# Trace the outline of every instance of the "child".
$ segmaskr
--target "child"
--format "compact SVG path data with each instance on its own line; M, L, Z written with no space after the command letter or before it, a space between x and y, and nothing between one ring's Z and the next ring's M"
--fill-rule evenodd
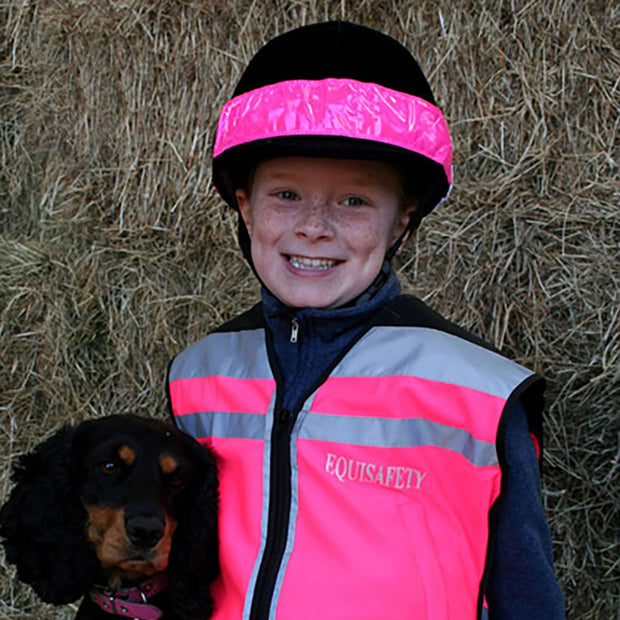
M251 61L220 118L214 149L213 181L226 202L239 211L239 242L262 287L262 303L215 331L177 357L171 365L169 390L176 424L215 450L219 457L221 500L220 524L221 576L214 587L215 619L354 620L515 618L563 618L563 599L552 573L549 532L539 500L537 450L540 440L543 381L408 296L403 297L389 261L420 220L447 196L450 187L452 147L446 124L422 72L408 51L394 40L373 30L343 22L330 22L297 29L271 40Z

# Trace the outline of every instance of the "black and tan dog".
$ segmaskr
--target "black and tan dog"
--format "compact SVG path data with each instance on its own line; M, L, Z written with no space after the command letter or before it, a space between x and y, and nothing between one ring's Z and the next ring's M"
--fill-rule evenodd
M110 620L115 616L136 618L177 620L204 619L211 615L212 605L209 584L218 574L217 511L218 493L215 461L210 451L171 425L161 421L129 415L120 415L86 421L75 427L65 427L21 459L14 472L15 487L0 513L0 530L8 561L16 565L19 579L31 585L43 601L63 605L84 596L76 618Z

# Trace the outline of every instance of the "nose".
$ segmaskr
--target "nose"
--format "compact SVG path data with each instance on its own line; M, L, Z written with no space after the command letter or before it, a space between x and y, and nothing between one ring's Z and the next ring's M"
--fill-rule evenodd
M136 516L126 520L125 527L127 536L132 543L138 547L145 549L149 549L156 545L163 535L165 530L165 523L161 518L154 516Z
M295 231L297 236L304 237L313 241L333 237L333 224L328 204L315 202L300 210L300 214L297 222Z

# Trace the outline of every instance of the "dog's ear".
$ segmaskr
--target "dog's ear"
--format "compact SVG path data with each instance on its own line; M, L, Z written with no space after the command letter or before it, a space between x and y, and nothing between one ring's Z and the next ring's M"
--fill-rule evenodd
M219 574L217 513L218 512L218 491L217 470L214 456L209 449L192 440L192 459L197 475L193 485L186 508L180 517L173 537L168 570L170 592L174 611L181 618L204 618L210 616L213 603L208 586Z
M86 512L75 490L76 465L73 461L71 445L75 428L65 427L26 455L22 456L14 470L13 479L16 484L8 500L0 511L0 532L8 561L16 565L18 578L32 586L42 600L56 604L64 604L75 600L84 594L92 584L94 574L99 568L94 550L87 539L85 530Z

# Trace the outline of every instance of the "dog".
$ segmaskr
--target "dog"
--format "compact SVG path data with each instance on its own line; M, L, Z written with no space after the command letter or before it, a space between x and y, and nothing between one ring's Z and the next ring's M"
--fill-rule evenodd
M110 620L121 617L174 620L203 620L210 617L213 605L209 585L219 573L217 524L218 490L216 461L211 451L169 423L132 415L114 415L63 428L20 459L13 472L14 488L0 512L0 532L8 561L16 565L18 579L31 585L42 600L59 606L82 598L76 620Z

